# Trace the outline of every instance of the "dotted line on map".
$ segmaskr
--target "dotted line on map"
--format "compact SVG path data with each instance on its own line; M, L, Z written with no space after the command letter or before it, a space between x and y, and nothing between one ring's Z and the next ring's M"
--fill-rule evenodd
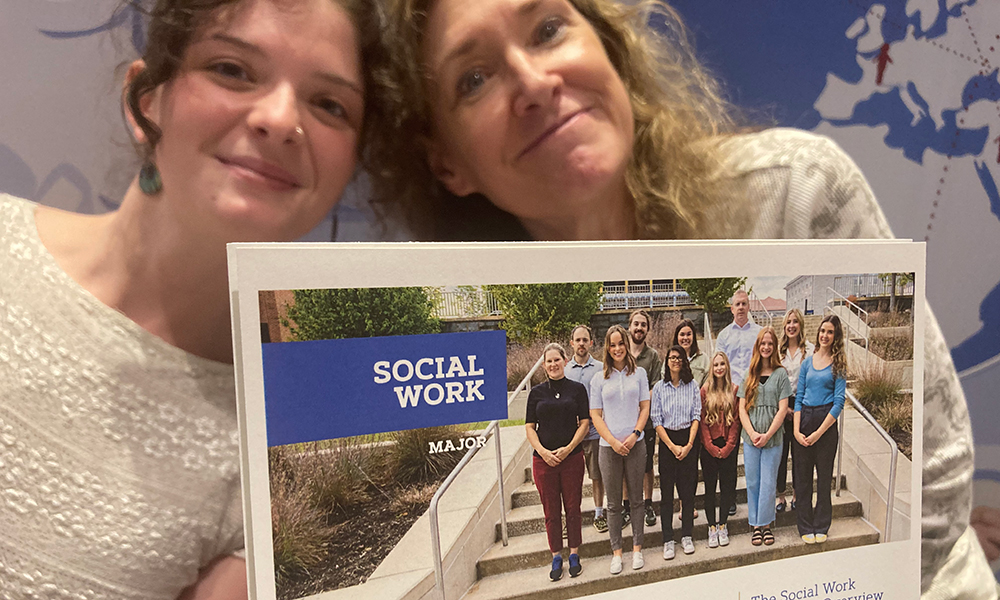
M984 54L977 37L972 27L971 22L967 14L965 5L963 6L961 12L962 16L964 19L968 28L971 38L981 61L982 66L989 70L990 67L990 61ZM995 46L991 46L989 51L993 52ZM1000 36L997 36L999 40Z

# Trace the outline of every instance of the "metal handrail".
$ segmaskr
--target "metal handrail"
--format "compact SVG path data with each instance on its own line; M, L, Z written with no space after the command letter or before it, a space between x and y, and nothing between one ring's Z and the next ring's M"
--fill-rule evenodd
M863 323L869 328L868 332L863 333L853 326L851 324L849 320L842 320L849 330L854 332L865 340L865 365L869 365L872 354L870 340L870 327L868 324L870 314L858 305L848 299L834 289L827 286L827 290L831 292L842 300L849 306L864 314ZM829 305L837 298L831 298L824 308L824 313L828 312L833 313L833 308Z
M435 570L435 585L439 592L441 600L446 600L445 593L443 563L440 538L440 526L438 516L438 505L442 496L483 445L477 444L469 450L444 481L432 497L428 511L430 523L432 551ZM509 541L506 517L506 504L504 488L502 456L500 442L500 429L498 420L494 420L476 437L481 438L487 437L493 431L494 436L498 478L498 488L501 516L501 534L503 546L507 546ZM544 353L536 362L512 393L508 394L508 407L513 399L528 386L532 377L544 360Z
M891 529L891 519L894 507L897 462L899 451L897 444L892 438L869 412L856 398L851 391L847 391L846 396L855 408L876 430L883 439L890 445L891 455L889 477L887 485L887 502L884 533L880 542L884 543L890 541ZM839 419L839 434L837 456L836 496L840 497L841 486L843 441L845 437L844 428L846 422L845 417L846 411L842 410Z
M770 312L752 289L748 294L748 311L752 316L753 310L751 307L755 301L760 306L761 310L756 312L763 312L766 316L768 320L767 327L773 327L773 317Z

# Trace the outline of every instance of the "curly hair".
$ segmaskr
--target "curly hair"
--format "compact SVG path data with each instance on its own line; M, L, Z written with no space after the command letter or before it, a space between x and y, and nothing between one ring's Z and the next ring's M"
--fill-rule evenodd
M834 338L831 349L832 359L833 375L838 378L846 377L847 373L847 362L844 335L844 330L841 321L837 315L833 314L828 314L822 320L817 331L817 336L815 346L818 352L820 348L819 335L823 325L830 322L834 328Z
M743 129L735 108L723 98L719 83L697 60L686 29L676 11L662 0L641 0L633 6L612 0L567 0L595 29L613 66L629 94L634 124L634 144L624 179L634 203L639 238L648 239L727 237L748 223L732 200L733 190L719 178L723 164L718 142ZM465 234L471 239L501 239L505 236L527 236L512 216L489 204L483 196L463 198L460 203L435 179L419 141L433 136L428 93L432 78L420 60L425 26L433 0L389 0L389 38L393 44L393 84L389 90L396 117L387 142L373 158L373 203L380 218L400 209L418 236L455 239L444 232L444 223L453 228L460 212L478 225L503 220L501 235L480 230ZM728 218L719 218L722 206L728 209Z
M125 91L123 110L128 111L146 138L146 143L137 145L137 151L143 159L149 158L162 135L160 129L142 113L141 98L173 78L181 65L186 51L197 31L211 19L226 16L219 11L230 10L242 0L157 0L152 8L146 8L142 0L125 0L123 5L139 12L148 18L147 41L142 57L145 66L128 84ZM349 16L357 31L363 78L365 110L359 144L359 155L364 166L370 168L366 158L377 153L389 111L382 99L390 96L384 89L389 79L390 66L387 47L384 41L386 26L386 13L378 0L329 0L342 7ZM283 0L292 4L297 0Z

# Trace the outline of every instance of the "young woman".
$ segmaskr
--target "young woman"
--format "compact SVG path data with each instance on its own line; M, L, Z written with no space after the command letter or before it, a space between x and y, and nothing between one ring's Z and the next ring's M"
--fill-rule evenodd
M664 378L656 384L652 392L651 415L656 434L659 440L659 465L661 500L660 507L664 548L663 555L665 560L674 559L675 545L672 522L674 490L675 486L681 503L681 545L685 554L692 554L695 550L692 537L694 500L697 483L697 469L700 444L696 444L701 412L701 404L699 388L691 372L685 349L678 345L672 345L666 356Z
M710 370L709 359L699 348L694 329L694 323L688 319L684 319L676 326L673 336L672 344L681 346L685 351L695 383L700 386L705 383Z
M534 449L532 466L533 476L542 504L548 541L553 560L549 576L552 581L558 581L562 575L562 506L566 508L566 528L570 550L569 561L569 575L576 578L582 571L578 552L582 539L581 507L583 478L585 464L581 443L590 427L590 419L588 393L585 386L565 377L566 355L560 344L548 344L543 352L547 381L533 387L528 396L525 421L528 441Z
M752 529L751 543L756 546L774 544L774 537L770 526L775 518L774 488L771 484L775 479L781 452L783 432L782 425L792 392L787 374L778 359L778 338L772 327L764 327L758 334L754 347L747 376L738 389L740 419L743 427L742 435L748 500L749 524Z
M741 428L737 387L732 383L728 358L724 352L717 352L712 358L712 368L710 377L701 388L700 393L702 406L700 423L701 443L704 447L701 453L701 461L705 491L705 510L709 528L709 548L729 545L727 508L735 503L737 475L737 444ZM720 509L716 518L716 481L720 490Z
M388 140L395 145L374 181L376 198L385 210L403 211L420 234L433 239L600 239L721 237L742 238L884 238L892 235L867 183L852 161L829 139L787 128L748 132L738 126L716 83L697 62L676 12L660 0L632 3L609 0L390 0L388 36L396 46L392 116L399 127ZM933 319L928 323L925 414L938 424L923 441L930 467L924 481L924 586L928 586L955 546L952 562L974 570L983 556L968 553L975 546L954 544L968 529L973 467L967 408L947 348ZM992 587L992 578L970 577L960 581L947 577L934 585L954 593ZM662 24L672 35L659 35L648 23Z
M798 309L793 308L787 311L783 321L781 341L779 348L780 360L788 375L792 390L797 390L798 376L802 362L814 352L814 343L805 340L803 333L804 317ZM779 465L776 486L777 497L776 512L780 513L786 511L787 463L790 450L793 446L793 409L786 413L781 459ZM794 463L796 459L792 451L793 468L792 473L793 492L791 508L796 510L795 479Z
M226 1L162 0L151 10L145 55L129 67L125 83L125 112L144 164L114 212L96 216L75 215L0 194L0 380L1 464L22 469L0 510L4 596L20 598L58 593L66 597L111 598L246 597L237 426L232 360L226 246L227 242L294 240L318 225L353 176L372 103L370 74L378 69L369 9L355 0L248 0Z
M642 483L645 467L645 445L641 442L645 423L649 415L650 399L647 374L642 367L637 367L628 347L628 332L621 325L613 325L607 330L604 346L603 373L591 379L590 396L590 417L600 436L599 464L608 502L608 526L613 555L610 570L613 575L622 571L622 480L631 498L639 498L642 494ZM644 506L635 502L631 507L631 521L633 540L632 568L638 570L644 566L642 550Z
M803 361L799 374L793 419L795 440L797 444L794 464L796 496L799 500L796 511L799 533L806 544L826 542L832 519L831 484L838 439L837 421L845 402L847 365L843 331L839 317L829 314L822 321L818 330L815 354ZM812 505L814 470L817 483L816 504Z

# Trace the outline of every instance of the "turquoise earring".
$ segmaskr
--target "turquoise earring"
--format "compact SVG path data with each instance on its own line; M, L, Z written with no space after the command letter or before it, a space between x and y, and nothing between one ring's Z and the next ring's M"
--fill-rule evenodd
M154 195L160 192L163 187L159 171L152 161L147 161L141 168L139 174L139 187L146 195Z

